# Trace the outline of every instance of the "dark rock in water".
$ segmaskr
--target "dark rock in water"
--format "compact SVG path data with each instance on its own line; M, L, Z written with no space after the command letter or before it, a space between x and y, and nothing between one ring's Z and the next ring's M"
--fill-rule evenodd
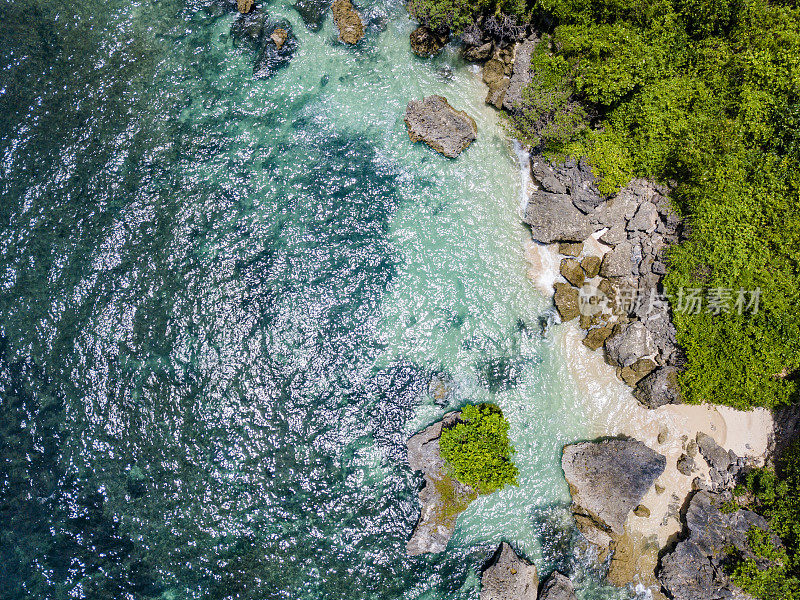
M240 13L245 14L250 12L253 8L254 4L254 0L237 0L237 8Z
M665 469L667 459L639 441L624 439L612 439L600 442L586 442L565 446L562 458L562 466L572 494L574 513L591 521L598 529L620 535L624 534L624 525L629 513L640 504L641 499Z
M538 600L576 600L576 596L573 584L568 577L556 571L551 574L545 581L542 587L541 594Z
M750 598L732 584L724 567L730 550L735 550L746 559L753 559L760 568L766 566L766 560L755 555L748 541L748 533L753 527L766 532L768 538L777 549L782 543L770 530L766 519L743 508L727 514L720 510L724 503L724 496L699 490L693 497L686 513L686 539L678 543L674 550L662 558L658 578L665 591L675 600L729 600Z
M436 151L452 158L456 157L477 138L477 126L475 122L466 112L455 110L443 96L426 96L422 101L409 101L405 115L405 122L407 126L410 139L414 142L423 141Z
M490 392L495 393L513 388L516 386L522 367L517 361L507 357L501 357L484 362L481 371L481 377L485 385Z
M410 33L410 43L412 52L420 57L427 58L436 55L443 49L447 42L447 35L432 30L424 26L420 26Z
M289 22L283 22L276 25L269 33L269 42L264 44L254 66L254 73L257 78L265 79L274 76L278 70L288 65L292 58L298 46L296 38L291 32ZM276 36L279 39L286 37L279 48L274 37L277 31L282 31Z
M459 482L447 475L444 460L441 456L439 444L442 428L455 425L460 417L461 412L452 412L445 415L443 419L410 438L407 443L409 467L414 471L422 471L425 483L418 496L422 505L419 520L406 547L407 553L412 556L424 553L438 553L444 551L454 530L457 517L477 496L477 492L472 488Z
M428 389L428 393L435 403L440 406L446 406L449 400L453 397L455 389L455 385L452 379L449 375L442 373L437 373L432 376L429 382Z
M327 0L296 0L293 6L300 16L307 28L313 32L318 32L321 30L328 13L330 2Z
M334 0L332 6L333 18L339 32L339 41L352 45L360 41L364 34L364 25L360 15L354 8L350 0Z
M268 78L274 75L279 69L288 65L298 46L296 38L292 32L290 23L286 21L272 21L264 10L256 10L251 13L239 15L232 25L231 32L235 45L243 45L257 51L254 67L254 75L259 78Z
M523 558L519 558L508 543L503 542L499 547L486 567L482 574L480 600L536 600L539 581L536 566Z

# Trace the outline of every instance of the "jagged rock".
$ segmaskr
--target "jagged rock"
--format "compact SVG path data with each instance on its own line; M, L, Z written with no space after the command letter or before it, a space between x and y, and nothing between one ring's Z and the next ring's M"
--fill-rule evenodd
M339 41L349 44L355 44L360 41L364 34L364 25L360 15L354 8L350 0L334 0L332 6L333 18L339 32Z
M546 244L557 242L582 242L597 230L597 225L589 218L575 207L568 194L559 194L537 191L531 195L527 204L524 221L531 226L533 239Z
M275 45L277 50L281 50L288 38L288 33L285 29L281 28L276 28L269 37Z
M613 327L609 325L589 330L583 342L584 345L594 351L601 347L609 336L613 333Z
M573 258L566 258L561 261L560 270L560 274L570 283L579 289L583 285L586 276L579 261Z
M539 40L537 36L533 35L517 47L510 83L503 102L503 107L508 110L511 110L522 103L522 90L531 82L531 57L534 49Z
M614 533L620 535L624 533L624 525L629 513L639 504L642 498L665 469L666 459L639 441L627 439L613 439L600 442L586 442L565 446L562 458L562 465L572 496L574 513L589 521L602 531Z
M488 90L485 102L497 108L501 108L504 97L510 81L508 77L504 77L495 83L488 84Z
M447 42L447 36L432 30L424 26L419 26L410 35L410 44L412 52L417 55L424 58L430 57L436 55L443 49Z
M645 506L640 504L633 511L635 515L641 518L649 518L651 514L650 510Z
M237 0L237 9L240 13L245 14L249 13L252 9L254 5L254 0Z
M592 279L590 278L598 277L601 263L601 259L596 256L586 256L581 262L581 266L585 273L587 278Z
M531 168L532 177L535 183L543 190L557 194L563 194L567 193L568 189L564 182L562 182L562 177L556 173L552 166L544 161L532 161ZM577 257L577 254L572 255Z
M576 600L576 596L573 584L570 579L559 572L555 571L545 580L538 600Z
M484 64L482 76L484 82L490 86L499 82L505 77L504 68L504 64L499 60L495 59L491 59Z
M711 468L721 471L727 471L732 462L730 455L725 449L718 445L712 437L702 432L698 432L696 438L696 442L699 449L704 458Z
M639 359L631 365L621 369L620 373L620 377L625 383L631 387L635 387L639 381L653 371L656 367L656 363L650 359Z
M307 28L313 32L317 32L321 30L330 6L329 0L296 0L293 6L300 16Z
M622 241L604 255L599 274L603 277L627 277L631 275L631 256L633 248L631 244L627 241Z
M577 289L565 283L559 282L554 284L555 291L554 298L554 302L562 322L566 322L578 317L580 313L579 306L579 293Z
M455 110L444 97L435 95L426 97L420 101L409 101L406 111L405 119L410 139L414 142L423 141L436 151L452 158L457 156L477 138L477 126L475 122L466 112Z
M605 341L606 356L612 363L621 367L628 367L640 359L653 354L655 350L651 334L641 322L636 321L624 327L617 333Z
M683 453L677 462L677 467L678 471L684 475L689 476L697 470L696 464L693 458Z
M439 440L442 428L454 425L460 417L461 412L452 412L445 415L442 420L428 427L410 438L407 443L409 465L412 471L422 471L425 483L419 494L421 505L420 518L406 547L408 555L418 555L424 553L438 553L444 551L454 530L457 517L477 496L477 492L469 486L462 484L446 474L444 461L440 453Z
M674 550L662 558L658 578L664 590L675 600L742 600L749 597L732 584L727 574L726 564L729 550L738 551L746 559L753 559L761 567L765 566L765 559L755 556L748 542L748 533L752 527L768 532L769 539L777 549L782 543L769 529L767 521L762 517L748 510L740 509L728 514L720 510L724 503L723 496L699 490L691 499L686 515L685 539L677 544Z
M615 223L608 231L601 235L598 239L603 243L611 246L615 246L627 240L627 234L623 223Z
M464 52L464 58L469 61L474 62L479 62L487 60L491 56L492 50L492 42L486 42L488 43L467 48Z
M483 572L481 580L481 587L480 600L537 600L537 592L539 581L536 566L523 558L519 558L508 543L502 542Z
M658 213L655 205L650 202L643 202L639 207L633 218L628 223L626 229L631 232L640 231L649 233L654 231L656 227L656 222L658 218Z
M654 409L666 404L676 404L681 402L681 396L678 381L678 373L676 367L665 366L657 369L637 383L636 388L633 393L634 397L643 405L649 408Z

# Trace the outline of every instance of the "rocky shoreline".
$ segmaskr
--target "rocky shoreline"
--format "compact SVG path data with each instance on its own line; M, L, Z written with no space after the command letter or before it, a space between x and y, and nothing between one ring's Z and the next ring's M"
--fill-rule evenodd
M683 225L669 203L668 187L638 178L610 197L600 193L590 166L583 160L549 161L532 155L530 172L535 188L528 196L523 221L530 226L533 243L558 249L560 275L553 285L555 307L563 324L574 320L583 332L582 345L592 351L599 351L644 410L664 420L648 446L634 429L614 438L566 445L561 464L571 492L573 517L584 539L598 547L600 559L609 559L608 582L621 586L642 582L655 597L679 600L748 598L729 581L724 569L725 547L748 556L747 531L754 526L768 532L767 521L742 507L730 512L731 490L747 470L763 462L769 443L755 444L761 456L741 456L722 447L711 434L716 427L691 422L695 407L673 407L686 417L685 433L677 440L666 426L669 405L682 404L677 377L684 360L662 283L667 267L667 249L681 240ZM466 60L482 63L482 78L488 89L486 102L501 110L511 110L520 102L522 89L530 80L530 56L540 38L526 28L511 29L501 34L472 26L462 38ZM539 593L536 569L503 541L483 571L482 600L497 598L570 599L575 597L570 579L557 572L550 576ZM442 37L420 26L411 36L412 51L420 56L432 56L444 46ZM422 516L412 539L431 539L428 515L437 512L431 505L443 498L425 490L433 480L426 473ZM657 525L669 523L679 525L669 540L647 533ZM426 472L418 451L409 439L409 459L414 469ZM434 544L413 544L413 550L425 547L442 552L447 541L441 535ZM423 139L439 152L452 157L465 148L447 153L413 131L407 118L411 139ZM748 432L734 429L729 442L751 446L740 440ZM411 439L434 434L437 423ZM758 437L772 421L759 421ZM663 444L670 447L669 456L658 451Z

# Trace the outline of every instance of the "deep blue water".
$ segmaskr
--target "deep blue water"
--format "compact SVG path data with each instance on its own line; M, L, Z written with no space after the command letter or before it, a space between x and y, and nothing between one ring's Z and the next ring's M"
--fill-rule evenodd
M427 63L410 57L406 44L411 25L398 4L363 5L368 35L357 48L342 48L327 14L321 31L309 31L290 4L268 3L262 9L290 25L298 42L294 57L268 80L253 77L261 45L231 37L231 6L172 0L134 2L0 2L0 583L0 599L306 598L324 599L475 598L478 569L496 545L493 532L526 524L519 541L552 569L570 552L570 534L553 518L566 512L556 450L580 431L560 414L558 388L548 387L549 350L517 324L535 322L544 305L529 289L521 256L509 257L521 234L514 220L516 165L504 139L488 132L456 164L407 141L401 111L409 97L443 89L488 116L466 68L452 52ZM448 369L464 391L451 404L486 397L506 404L521 454L542 457L529 467L521 491L500 500L485 530L467 526L445 555L408 558L403 549L419 513L415 494L421 479L409 471L404 448L410 430L444 412L426 394L429 378ZM524 395L531 390L553 400L538 406ZM466 241L460 249L443 229Z

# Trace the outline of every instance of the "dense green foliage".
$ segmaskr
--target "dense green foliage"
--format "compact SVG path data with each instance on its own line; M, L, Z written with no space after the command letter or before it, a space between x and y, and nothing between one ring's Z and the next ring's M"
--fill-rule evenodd
M763 600L800 600L800 442L796 444L785 453L776 470L764 468L753 471L747 476L747 487L755 497L751 508L768 518L772 529L783 540L784 548L776 549L763 531L754 528L748 535L748 541L755 555L768 560L771 566L761 570L753 559L740 559L733 565L732 578L735 583L752 595Z
M516 485L518 470L511 460L514 449L508 438L509 425L498 406L490 404L467 405L462 409L461 420L453 426L442 430L440 441L440 451L452 476L459 481L472 487L482 494L490 493L502 488L505 484Z
M456 34L460 33L480 16L490 14L504 14L517 19L519 23L524 23L531 14L529 0L479 0L472 2L465 0L408 0L407 6L409 11L418 21L427 26L439 30L449 30Z
M554 155L588 156L604 193L612 193L636 175L674 183L672 201L689 225L689 239L672 249L665 283L688 362L681 378L684 398L691 402L709 401L739 407L780 405L798 399L798 369L800 365L800 53L800 11L794 3L763 0L617 0L609 3L590 0L541 0L559 21L551 36L544 37L533 58L534 81L523 93L524 103L509 116L509 127L516 136ZM728 312L681 312L678 300L682 290L699 289L727 295ZM735 310L739 290L760 290L759 310ZM593 116L591 128L587 126L586 112Z

